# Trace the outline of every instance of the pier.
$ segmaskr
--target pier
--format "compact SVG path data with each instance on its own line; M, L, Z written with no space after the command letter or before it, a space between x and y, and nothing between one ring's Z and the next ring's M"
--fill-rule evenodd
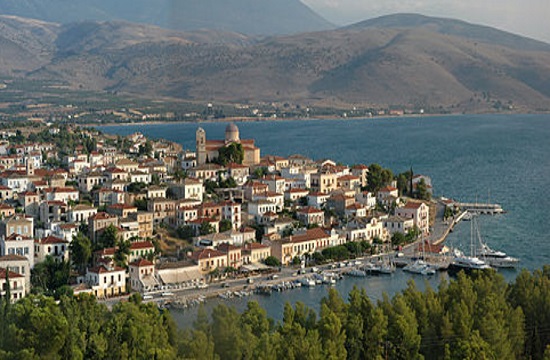
M505 212L499 204L477 203L457 203L461 210L465 210L471 213L486 214L490 214L492 215L497 214L501 214Z

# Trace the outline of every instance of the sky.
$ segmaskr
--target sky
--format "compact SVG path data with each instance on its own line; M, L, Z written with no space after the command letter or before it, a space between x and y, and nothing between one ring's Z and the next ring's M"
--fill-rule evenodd
M345 25L379 16L397 13L417 13L425 15L452 18L478 24L491 26L496 28L550 43L550 0L300 0L328 20L338 25Z

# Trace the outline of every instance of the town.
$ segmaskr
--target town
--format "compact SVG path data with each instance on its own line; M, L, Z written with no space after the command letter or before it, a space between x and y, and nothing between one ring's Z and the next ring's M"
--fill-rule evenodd
M432 186L430 177L409 172L397 175L378 165L342 165L328 159L315 160L299 155L284 157L261 154L253 139L241 139L238 127L232 122L226 128L224 139L210 140L202 127L196 130L196 151L184 150L181 145L162 140L152 141L138 132L125 137L105 135L91 128L51 124L0 131L0 199L0 265L2 297L8 295L14 302L32 292L55 296L88 293L100 299L116 299L134 292L148 296L166 294L171 290L200 289L229 279L276 271L288 266L301 266L339 260L338 250L356 249L362 253L376 254L432 235L436 204L431 200ZM452 201L444 214L454 214Z

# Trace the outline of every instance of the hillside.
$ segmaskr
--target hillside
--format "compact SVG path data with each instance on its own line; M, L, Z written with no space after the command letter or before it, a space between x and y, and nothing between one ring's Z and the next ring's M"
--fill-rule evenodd
M261 39L217 31L178 32L145 25L117 22L87 22L61 26L20 20L23 29L32 25L41 31L25 31L28 44L44 44L42 48L25 46L12 39L14 50L10 53L0 52L0 75L14 75L13 67L19 66L19 75L29 79L61 82L74 88L131 93L151 97L171 97L189 100L211 100L233 102L275 101L332 107L397 105L418 108L473 112L513 108L520 111L548 110L550 102L550 45L492 29L481 31L479 26L457 21L412 15L397 15L365 22L341 29ZM17 62L26 55L23 51L32 51L35 60L27 64ZM0 18L0 26L18 27L13 19ZM35 32L43 38L33 38Z
M119 20L154 25L169 29L189 31L203 29L213 29L253 35L264 35L287 34L328 29L334 26L322 18L298 0L187 0L183 1L163 0L44 0L1 0L0 5L0 14L13 15L60 23L67 23L83 21L108 21Z

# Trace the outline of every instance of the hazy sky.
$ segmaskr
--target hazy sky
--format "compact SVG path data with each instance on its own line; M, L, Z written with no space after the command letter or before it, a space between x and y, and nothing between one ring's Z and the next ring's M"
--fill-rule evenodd
M426 15L454 18L474 23L492 26L504 30L526 36L545 41L550 43L550 0L300 0L306 4L330 21L340 25L347 24L383 15L395 13L418 13Z

